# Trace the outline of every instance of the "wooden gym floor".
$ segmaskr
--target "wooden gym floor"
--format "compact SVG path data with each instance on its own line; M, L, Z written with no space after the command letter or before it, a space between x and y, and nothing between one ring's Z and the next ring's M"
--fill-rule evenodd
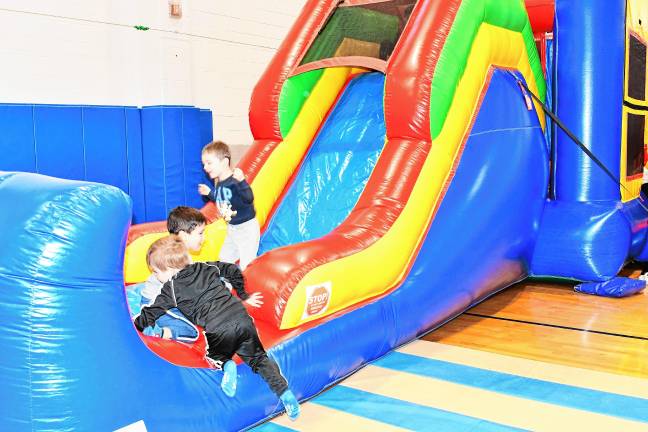
M425 340L535 360L625 375L648 378L648 296L645 289L642 294L620 299L583 295L573 291L572 286L535 282L527 282L507 289L468 311L449 323L424 337Z

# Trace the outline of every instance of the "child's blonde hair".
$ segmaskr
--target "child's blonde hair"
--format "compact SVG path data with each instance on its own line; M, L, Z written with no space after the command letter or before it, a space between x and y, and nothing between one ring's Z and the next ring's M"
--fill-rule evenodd
M202 154L210 154L217 157L217 158L222 159L227 158L229 163L231 160L231 155L230 150L228 145L221 141L213 141L208 144L204 146L202 150Z
M183 269L191 263L187 248L182 240L174 234L157 240L150 246L146 257L149 268L155 268L165 272L168 269Z

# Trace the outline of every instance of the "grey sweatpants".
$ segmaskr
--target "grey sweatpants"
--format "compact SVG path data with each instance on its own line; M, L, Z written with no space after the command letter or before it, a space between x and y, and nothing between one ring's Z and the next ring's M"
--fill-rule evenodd
M240 259L239 267L244 270L250 262L256 258L259 246L260 238L260 227L256 217L246 222L236 225L228 224L226 237L220 252L219 260L223 262L234 263Z

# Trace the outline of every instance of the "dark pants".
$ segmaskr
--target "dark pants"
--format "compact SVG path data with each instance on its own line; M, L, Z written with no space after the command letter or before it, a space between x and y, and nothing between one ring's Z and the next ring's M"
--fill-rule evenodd
M282 375L276 362L268 357L261 343L252 319L248 317L243 317L231 321L217 329L217 331L205 334L208 342L208 349L207 356L219 364L223 364L232 358L235 352L244 362L250 366L253 372L259 374L268 384L271 389L278 397L288 389L287 381Z

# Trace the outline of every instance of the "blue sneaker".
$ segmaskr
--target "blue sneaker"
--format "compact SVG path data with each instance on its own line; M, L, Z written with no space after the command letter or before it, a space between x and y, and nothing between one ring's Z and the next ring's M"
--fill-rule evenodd
M230 360L223 365L223 369L224 375L221 383L221 387L223 391L228 397L232 397L235 395L237 383L237 367L234 361Z
M296 420L300 413L300 407L298 402L291 390L287 390L279 397L285 409L288 416L292 421Z
M160 328L156 323L155 326L150 326L144 329L142 333L147 336L151 336L162 337L163 333L163 329L161 328Z

